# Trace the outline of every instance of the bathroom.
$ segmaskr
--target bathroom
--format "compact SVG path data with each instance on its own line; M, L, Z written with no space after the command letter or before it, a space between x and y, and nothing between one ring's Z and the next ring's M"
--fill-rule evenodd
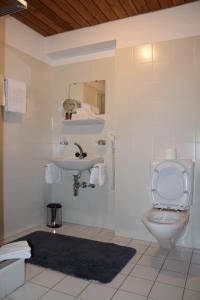
M50 36L45 38L13 17L0 18L2 31L1 36L1 72L5 77L27 82L27 113L20 115L10 112L3 112L3 212L2 237L9 239L23 232L27 232L46 223L46 205L50 202L58 202L62 204L64 228L65 224L77 224L86 230L83 236L88 237L101 230L108 236L113 236L113 231L120 244L126 245L135 239L134 246L140 256L151 247L157 242L147 230L141 220L145 212L151 207L150 172L152 161L164 158L166 149L176 148L178 158L190 159L195 162L193 199L188 226L184 235L178 242L178 246L184 247L183 253L193 253L197 266L200 252L199 218L200 206L199 198L200 190L199 184L200 176L200 105L199 101L200 55L200 1L95 26L73 31ZM107 182L101 187L80 189L77 197L73 197L73 176L64 171L62 182L51 185L45 183L45 166L53 156L76 152L75 142L79 143L88 156L94 154L103 156L108 172ZM68 97L71 83L105 80L105 108L104 123L84 126L67 126L62 123L64 117L62 103ZM105 294L101 299L167 299L162 294L171 293L171 299L200 299L200 269L194 285L189 283L184 272L177 272L180 282L175 285L161 280L147 293L119 287L126 273L122 273L118 283L114 286L104 288ZM95 299L89 294L73 293L66 291L66 299ZM134 278L141 279L142 284L150 279L136 274ZM52 295L43 299L53 299L52 287L43 285ZM89 172L84 172L81 180L89 181ZM9 299L19 299L18 293L6 297ZM37 285L37 280L29 279L29 284ZM178 271L183 260L176 260ZM98 145L98 140L105 140L105 145ZM118 290L113 297L110 288ZM161 293L150 293L157 288ZM67 141L67 145L61 145L62 141ZM169 266L168 271L173 272Z

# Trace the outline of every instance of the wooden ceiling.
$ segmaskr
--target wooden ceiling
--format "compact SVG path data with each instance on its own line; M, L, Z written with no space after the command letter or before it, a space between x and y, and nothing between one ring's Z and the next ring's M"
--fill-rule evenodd
M28 3L28 9L24 11L13 14L15 18L27 25L39 33L44 36L49 36L54 34L99 24L128 17L159 10L195 1L196 0L26 0Z

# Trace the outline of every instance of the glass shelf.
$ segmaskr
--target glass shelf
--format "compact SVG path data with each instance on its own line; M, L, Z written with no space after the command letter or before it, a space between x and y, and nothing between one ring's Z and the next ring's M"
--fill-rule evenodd
M76 120L63 120L62 122L63 124L68 126L75 125L91 125L102 124L102 126L105 122L105 120L100 118L95 118L97 119L92 119Z

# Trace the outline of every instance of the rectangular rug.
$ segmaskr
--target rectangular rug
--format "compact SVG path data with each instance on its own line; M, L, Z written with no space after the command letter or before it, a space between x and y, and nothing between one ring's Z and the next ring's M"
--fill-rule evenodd
M40 231L36 231L17 240L26 240L31 248L32 257L26 262L54 270L83 279L92 280L104 283L110 283L113 279L122 269L135 254L136 250L132 248L118 245L111 243L107 243L75 237Z

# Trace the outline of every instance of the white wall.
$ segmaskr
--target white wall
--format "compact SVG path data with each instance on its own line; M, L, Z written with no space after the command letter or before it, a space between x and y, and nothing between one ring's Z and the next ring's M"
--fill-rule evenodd
M116 227L116 233L146 240L153 239L141 222L141 217L151 205L150 186L150 176L149 176L151 161L164 157L165 148L176 147L179 158L185 158L197 160L196 168L194 202L191 211L190 223L185 236L180 243L185 246L200 247L199 227L200 223L199 215L200 211L199 188L199 168L200 150L199 146L200 120L199 116L200 102L199 80L200 76L200 37L191 38L169 41L117 50L116 61L115 103L118 114L117 119L117 133L116 186L115 209L116 217L115 221Z
M44 52L44 37L24 24L20 22L14 18L9 16L6 16L5 21L5 43L8 45L20 50L25 53L31 56L44 62L47 62L47 58Z
M51 155L51 108L52 86L52 71L49 66L9 46L6 46L5 55L5 77L12 78L26 82L27 88L27 113L23 115L11 112L4 112L4 216L5 236L11 235L28 228L45 222L45 203L49 198L50 192L49 188L44 181L44 164Z
M108 137L108 132L113 126L114 119L112 119L114 106L113 101L114 58L107 58L63 66L54 68L54 100L53 119L54 127L53 131L54 155L70 155L74 156L78 149L72 144L77 141L89 155L99 155L103 156L108 166L108 172L111 173L111 152L110 141ZM68 222L112 228L114 227L114 195L111 188L112 182L110 179L105 186L93 188L81 189L78 197L73 197L73 179L72 174L63 173L63 179L62 183L53 186L53 193L52 200L61 202L63 205L63 219ZM64 117L62 110L62 103L68 96L69 83L78 82L94 81L95 80L106 80L106 121L105 126L100 125L84 126L66 126L62 124ZM68 139L69 146L59 146L59 137ZM97 140L102 138L107 140L107 146L97 146ZM81 179L89 182L89 174L86 170Z

